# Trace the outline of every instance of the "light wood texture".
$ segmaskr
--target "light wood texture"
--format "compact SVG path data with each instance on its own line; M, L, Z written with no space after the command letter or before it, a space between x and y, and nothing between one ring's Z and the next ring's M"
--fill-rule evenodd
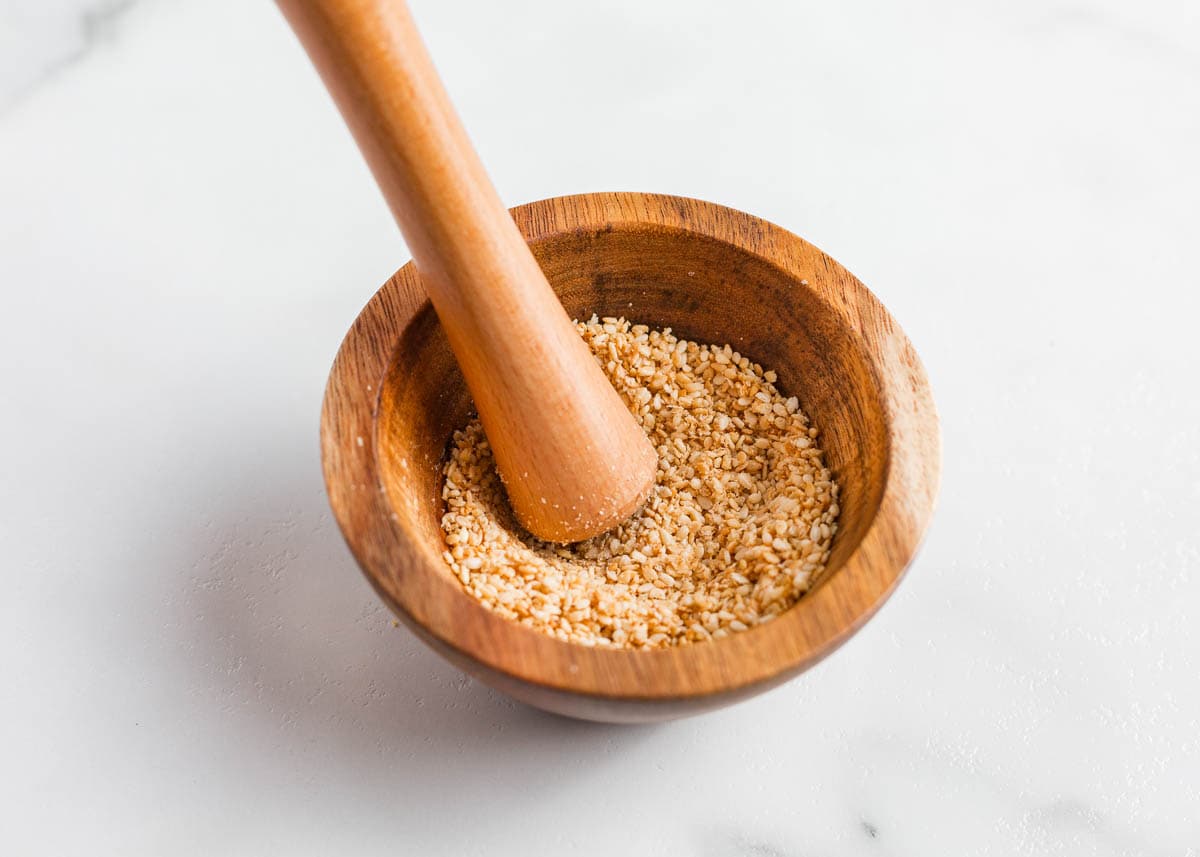
M887 599L916 551L932 513L939 475L940 447L937 418L925 374L909 342L889 314L854 276L801 238L751 215L692 199L642 194L595 194L545 200L512 212L559 297L573 316L622 315L699 341L728 344L778 373L780 388L797 396L819 430L829 465L841 486L840 526L827 570L813 591L774 622L724 639L662 651L600 650L561 642L495 615L464 592L443 561L441 469L451 432L466 422L473 405L448 343L411 264L400 270L371 300L346 337L330 376L322 417L323 462L331 504L347 541L374 588L410 628L461 668L525 702L566 715L608 721L658 720L703 711L770 688L820 660L852 635Z
M400 0L280 0L279 4L316 65L354 135L410 247L425 292L429 295L472 394L516 516L528 530L551 541L572 542L604 532L630 516L646 498L654 481L657 454L577 334L489 180L446 95L405 6Z

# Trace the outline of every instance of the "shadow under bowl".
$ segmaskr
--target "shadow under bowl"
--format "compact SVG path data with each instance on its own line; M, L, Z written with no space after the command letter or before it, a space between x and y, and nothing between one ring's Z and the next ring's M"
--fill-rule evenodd
M324 473L332 507L351 550L380 597L426 642L469 674L531 705L570 716L612 722L660 721L720 707L775 686L822 659L854 633L888 598L912 559L931 516L939 480L940 444L937 418L925 373L909 341L885 309L856 278L805 240L751 215L706 202L662 195L606 193L548 199L516 208L512 214L571 317L622 316L704 343L725 344L778 373L778 388L801 399L840 489L840 517L829 563L812 590L776 620L723 639L652 651L596 648L567 643L519 625L484 608L461 588L443 558L441 470L450 437L472 414L471 398L412 263L399 270L367 304L342 344L329 379L321 425Z

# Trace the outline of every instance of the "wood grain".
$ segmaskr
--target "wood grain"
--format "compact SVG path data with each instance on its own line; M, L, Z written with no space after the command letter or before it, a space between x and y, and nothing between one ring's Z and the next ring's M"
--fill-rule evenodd
M446 95L404 3L399 0L280 0L279 4L308 51L356 139L412 251L423 289L429 295L473 397L516 516L531 531L551 541L571 542L602 533L627 518L644 502L654 482L657 454L575 330L490 181Z
M931 517L939 476L940 445L937 419L925 373L907 338L882 306L854 276L801 238L756 217L709 203L676 197L622 193L555 198L516 208L512 213L557 294L572 316L623 315L701 341L728 344L778 373L782 390L796 395L821 432L827 460L841 486L840 527L826 573L811 592L776 621L724 639L657 651L599 650L561 642L492 614L463 591L442 559L440 468L451 432L467 420L473 404L446 337L411 265L403 268L373 297L346 337L331 373L322 416L322 456L332 508L352 550L373 586L410 628L461 668L521 700L571 716L610 721L656 720L703 711L772 687L820 660L852 635L887 600L913 556Z

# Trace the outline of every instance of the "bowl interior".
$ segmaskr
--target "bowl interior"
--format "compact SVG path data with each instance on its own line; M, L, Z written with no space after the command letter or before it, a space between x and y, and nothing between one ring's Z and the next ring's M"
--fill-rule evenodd
M656 327L669 327L682 337L706 343L725 344L778 373L780 389L798 399L820 433L818 441L840 487L840 518L831 558L818 587L828 583L858 546L878 512L888 466L888 431L881 396L861 341L806 280L745 249L687 229L617 223L603 229L556 233L530 246L571 317L620 316ZM380 394L377 430L381 482L396 520L436 573L451 577L440 555L445 548L439 523L442 510L440 469L452 432L467 422L472 403L447 341L427 303L404 329Z

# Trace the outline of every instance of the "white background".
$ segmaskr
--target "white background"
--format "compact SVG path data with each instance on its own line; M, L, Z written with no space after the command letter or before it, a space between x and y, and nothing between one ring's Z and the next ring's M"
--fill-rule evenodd
M1191 0L950 0L806 2L419 0L413 7L451 91L506 201L602 189L656 191L703 197L762 215L810 239L857 273L897 315L926 361L944 424L945 472L939 512L925 549L892 603L837 655L784 688L718 714L651 728L580 725L525 709L464 678L391 623L354 566L328 513L318 469L317 417L325 376L340 339L362 304L408 256L338 116L274 7L264 0L140 0L104 3L3 0L0 16L0 838L3 854L731 855L1200 855L1200 202L1200 18Z

